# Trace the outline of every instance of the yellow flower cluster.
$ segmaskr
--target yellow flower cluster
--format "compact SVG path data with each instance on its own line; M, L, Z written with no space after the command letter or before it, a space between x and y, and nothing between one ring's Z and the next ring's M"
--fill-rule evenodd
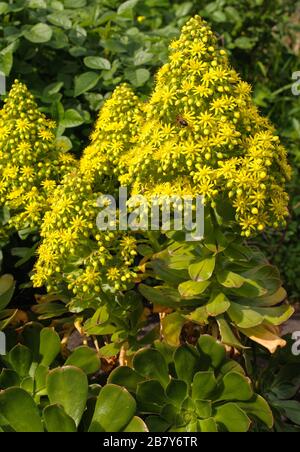
M46 284L48 290L74 294L77 301L91 303L100 299L106 289L111 291L126 290L135 278L135 258L137 254L137 243L133 234L117 231L98 231L96 220L99 209L97 199L102 194L116 195L118 184L128 187L131 194L144 194L150 198L156 195L204 195L206 203L214 208L229 199L236 212L236 219L241 228L242 235L247 236L285 221L288 199L283 187L291 172L285 151L268 120L261 117L251 99L251 87L240 79L237 73L230 66L226 52L217 46L217 39L204 21L197 15L184 27L180 39L171 44L169 62L158 71L156 87L149 101L143 104L126 85L119 86L101 111L89 146L85 149L78 168L68 174L54 192L50 209L45 216L41 233L43 239L38 252L39 256L33 277L34 285L38 287Z
M115 163L123 152L127 152L136 138L140 116L142 111L141 104L129 87L123 85L116 89L113 95L105 104L98 118L95 129L91 137L91 144L85 149L78 168L65 177L62 185L57 188L53 196L51 209L45 215L41 233L43 239L38 252L38 259L33 277L34 285L38 287L46 284L49 291L70 292L75 295L73 299L87 303L96 301L99 293L106 289L113 291L127 288L136 277L134 266L137 245L134 237L129 234L116 231L101 231L97 228L96 219L100 209L97 205L97 200L101 194L115 194L118 179L115 175Z
M121 184L131 186L133 195L142 193L151 197L155 195L183 194L204 195L206 202L214 207L225 198L229 198L236 211L236 220L241 225L242 234L247 237L270 226L277 227L279 223L284 223L287 212L288 197L284 189L285 182L290 176L291 170L287 162L286 153L268 120L261 117L251 98L251 87L240 79L236 71L230 67L226 51L218 48L216 37L206 23L197 15L183 27L180 39L171 43L169 62L161 68L157 75L157 84L149 101L144 107L146 119L141 123L137 144L120 160L119 167L129 169L121 174L120 180Z
M40 227L43 216L49 205L49 200L56 185L63 175L68 173L75 164L75 159L69 154L61 152L55 145L55 122L49 120L39 110L34 98L25 85L16 80L7 97L3 108L0 112L0 207L9 209L10 215L9 222L1 233L6 235L9 231Z

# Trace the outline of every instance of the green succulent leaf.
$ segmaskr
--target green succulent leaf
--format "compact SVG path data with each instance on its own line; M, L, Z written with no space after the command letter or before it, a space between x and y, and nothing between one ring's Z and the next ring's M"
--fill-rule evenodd
M17 372L14 371L9 369L4 368L1 372L0 377L0 390L8 389L9 388L14 386L16 387L20 386L20 377Z
M250 307L241 305L236 303L231 303L230 307L228 310L228 314L230 318L238 327L243 328L250 328L255 327L263 323L264 317L256 310L251 309Z
M137 385L143 381L144 381L144 378L132 369L126 366L120 366L111 372L108 379L108 383L122 386L126 388L129 392L136 392L137 388Z
M176 346L180 345L180 338L183 327L186 321L185 317L177 312L168 315L161 321L162 331L164 338L169 345Z
M123 430L132 420L136 411L136 402L126 389L112 384L108 384L101 390L96 403L94 414L89 431L92 432L118 432Z
M270 429L273 427L274 421L273 414L271 409L269 405L264 398L259 395L254 395L250 401L244 402L238 402L239 407L246 412L249 417L253 417L260 420L262 422Z
M167 402L167 398L163 387L159 381L155 380L149 380L138 384L137 391L136 393L140 412L151 413L155 413L159 414L162 408Z
M218 369L224 362L226 358L226 351L223 345L219 343L212 337L208 335L202 335L198 341L198 346L203 364L205 365L207 369L211 367L214 369Z
M20 433L31 432L39 433L44 431L38 409L33 399L25 390L18 388L10 388L0 393L0 411L1 415L9 426L16 432L22 432Z
M11 300L15 290L15 284L16 284L13 276L9 274L5 274L7 275L2 275L0 278L0 311L1 311L6 308Z
M210 256L198 262L194 263L189 266L189 273L192 280L200 282L209 280L211 277L213 273L215 268L216 260L215 256Z
M243 433L248 431L250 427L251 423L250 419L248 417L245 413L237 404L233 403L228 403L215 408L215 413L214 418L217 423L221 429L227 431L231 433Z
M72 354L68 358L65 363L65 365L75 366L81 369L88 375L94 374L99 371L101 363L98 355L97 351L89 347L85 346L81 346L74 350Z
M180 380L172 379L171 380L167 387L166 388L166 394L169 399L177 406L181 406L181 405L188 395L188 387L186 383L186 382Z
M218 429L216 421L212 418L207 418L209 419L200 420L198 421L199 427L199 431L205 433L214 433L218 432Z
M45 408L43 412L43 417L47 431L51 433L69 432L77 432L76 425L72 417L68 416L65 412L62 406L57 404L53 404L55 405L50 405Z
M230 308L230 304L231 304L229 300L224 293L221 292L217 294L213 293L209 301L206 305L206 309L208 313L209 316L216 317L224 313Z
M31 27L29 30L25 31L24 36L27 40L33 43L45 43L50 41L52 37L53 33L52 28L48 25L43 23L39 23Z
M182 298L191 298L196 297L204 292L208 288L211 283L210 281L196 282L198 281L188 281L181 283L178 287L179 292Z
M217 322L219 327L222 343L236 348L241 349L245 348L236 336L233 331L229 324L224 318L225 317L219 317L217 318Z
M208 400L195 400L195 404L197 412L198 417L202 419L206 419L211 417L212 415L212 402Z
M21 377L25 377L29 375L29 371L32 363L32 353L30 349L18 343L8 354L8 360L13 370Z
M245 401L250 400L253 396L253 391L250 385L249 379L239 373L234 372L230 372L225 375L222 381L222 391L217 400L228 401L234 400L239 401Z
M185 345L176 349L174 356L174 361L177 377L181 380L187 383L189 386L193 380L194 375L200 368L200 358L195 349L187 345Z
M41 365L48 367L54 360L60 352L61 346L61 342L59 336L53 328L43 328L40 333L40 350L39 350L41 358Z
M164 358L161 353L154 349L141 349L135 356L133 362L134 369L141 375L146 378L158 380L162 384L163 388L167 386L170 380L169 374L169 370L166 362Z
M217 387L217 382L213 371L201 372L195 373L192 385L192 396L193 400L211 400L211 398L215 396L215 394Z
M143 432L147 432L149 431L146 424L145 423L142 419L136 416L134 416L127 426L123 429L123 432L130 433Z
M62 405L67 415L71 417L77 426L79 425L83 413L85 409L88 393L88 381L86 375L82 370L72 366L65 366L65 367L52 370L49 374L47 380L47 392L51 404L57 404Z

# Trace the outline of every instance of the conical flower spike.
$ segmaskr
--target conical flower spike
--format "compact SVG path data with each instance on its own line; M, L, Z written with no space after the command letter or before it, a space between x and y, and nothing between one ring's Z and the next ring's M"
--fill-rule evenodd
M129 283L136 277L134 270L134 261L136 254L136 242L134 237L118 231L100 231L96 225L97 216L100 210L96 200L103 194L114 195L118 188L118 179L113 170L114 166L118 170L117 164L120 153L128 151L137 134L137 119L141 113L141 105L137 98L127 86L120 86L104 105L99 115L91 143L86 149L80 162L80 168L66 177L62 186L57 189L53 197L52 208L46 215L42 227L42 243L38 251L39 257L33 278L35 286L47 285L48 291L73 294L73 300L85 309L89 303L96 303L103 289L114 291L127 288Z
M141 129L137 146L123 158L122 162L130 167L128 172L120 178L121 183L131 184L135 193L141 193L144 189L149 196L161 194L174 195L190 194L205 196L206 204L216 207L223 204L225 199L229 199L236 212L236 219L241 228L242 234L248 236L269 226L276 226L286 218L288 197L284 190L285 182L290 176L291 171L286 158L286 153L268 120L261 117L251 98L251 87L240 79L236 71L230 67L226 51L218 48L217 39L206 23L197 15L183 27L181 38L171 44L169 62L158 72L155 90L146 108L146 120Z
M28 227L33 228L40 226L41 220L48 207L48 200L58 180L75 165L75 160L71 155L59 151L55 144L55 137L54 133L56 126L55 122L49 120L39 110L34 98L25 85L16 81L11 90L0 113L0 205L10 211L10 220L5 230L20 230Z

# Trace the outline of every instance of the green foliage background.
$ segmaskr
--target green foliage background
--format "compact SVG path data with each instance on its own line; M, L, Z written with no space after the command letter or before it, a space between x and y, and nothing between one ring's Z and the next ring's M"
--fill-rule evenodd
M291 199L291 215L287 230L268 234L259 243L280 268L291 298L297 300L300 288L300 246L297 239L299 235L300 196L297 184L300 161L300 97L293 96L291 90L293 72L299 71L300 37L300 2L293 0L244 0L219 0L211 2L204 0L183 1L157 0L55 0L14 0L0 3L0 69L8 78L8 88L15 78L21 79L38 98L45 112L51 115L59 124L58 135L68 137L68 146L78 154L88 136L91 125L104 100L120 82L128 81L140 95L147 95L150 91L157 68L166 62L168 42L179 35L180 27L192 14L197 13L207 19L219 36L220 40L231 52L234 66L239 70L243 78L253 84L255 101L265 115L270 117L290 152L290 158L294 168L294 177L290 187Z
M86 145L91 128L104 101L119 83L129 82L143 100L150 93L157 69L167 61L168 45L172 39L178 37L182 26L193 14L200 14L211 24L220 41L231 53L231 61L243 78L252 84L254 101L265 116L269 116L288 150L295 174L289 188L291 199L290 216L286 230L268 232L250 243L261 248L280 269L290 300L299 302L300 284L300 192L298 184L300 168L300 97L292 94L292 74L300 70L300 1L292 0L194 0L188 1L170 0L9 0L0 2L0 70L6 77L8 90L16 78L24 82L36 97L44 112L58 122L57 133L77 157ZM299 359L291 355L291 345L271 357L255 346L244 355L247 373L255 383L255 389L267 399L273 410L276 431L298 431L300 425L298 396L299 388ZM33 297L26 273L32 270L30 262L36 250L36 236L24 244L15 236L5 248L2 273L13 273L18 283L17 292L14 297L15 280L8 275L0 277L0 331L10 323L33 320L17 310L32 306ZM41 324L33 322L22 328L23 338L14 331L8 333L9 359L0 363L0 369L5 369L0 378L0 389L19 386L13 399L18 403L30 393L34 398L30 407L36 411L37 396L35 383L26 372L19 375L19 367L28 366L41 366L41 397L47 396L45 372L50 370L50 361L42 363L32 358L30 348L39 346ZM46 329L45 335L52 334L51 352L56 366L74 366L89 375L99 371L101 383L113 368L98 369L99 360L96 352L87 347L71 354L68 360L59 355L59 339ZM128 330L132 348L140 348L142 341L136 343L142 306L137 294L135 300L130 291L113 313L121 325L124 311L128 322L118 334L128 340ZM63 305L53 302L38 304L31 310L47 325L55 318L55 326L73 329L73 320ZM108 315L101 307L85 325L92 334L99 334L98 320ZM56 406L52 405L57 417L61 416L67 429L75 431L74 421ZM101 348L102 356L118 355L119 349L113 342ZM93 384L89 391L89 398L79 402L82 406L91 399L99 398L100 388ZM170 350L158 341L157 346L170 365ZM135 404L119 430L129 426L135 411ZM143 340L148 344L153 342L159 331L152 331ZM43 414L50 424L53 420L51 411ZM26 341L27 332L35 336L29 345ZM5 407L7 392L0 403ZM117 416L114 412L106 414L107 418ZM13 429L24 429L23 424ZM141 420L139 428L144 428ZM41 422L38 416L38 429Z

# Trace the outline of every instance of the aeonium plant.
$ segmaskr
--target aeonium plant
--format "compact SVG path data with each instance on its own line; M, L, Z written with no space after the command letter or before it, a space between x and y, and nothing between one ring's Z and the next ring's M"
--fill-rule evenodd
M55 131L57 126L55 122L49 119L40 111L34 98L25 85L16 80L4 101L4 105L0 112L0 206L2 210L3 224L0 234L0 239L16 231L39 229L43 217L49 206L49 201L56 186L64 175L77 165L73 156L63 150L56 140Z
M97 375L101 364L97 351L86 346L78 347L64 360L61 356L61 341L59 336L53 328L43 328L38 324L32 324L24 327L21 337L23 343L19 343L9 350L6 356L0 358L0 432L107 432L127 432L148 430L142 419L137 416L137 404L132 395L123 387L111 384L103 387L96 383L91 384L89 378L93 375Z
M284 347L286 343L280 336L280 325L290 318L295 311L286 301L287 297L277 268L271 265L260 251L244 243L242 239L218 222L217 218L212 211L205 219L205 238L199 242L185 242L185 234L169 233L169 243L162 251L153 254L143 266L144 276L148 284L143 283L139 285L139 290L146 299L154 304L158 311L164 312L162 319L162 330L165 340L172 345L180 345L182 329L192 322L198 331L218 335L224 344L242 350L248 345L245 339L249 338L263 346L273 353L279 347ZM214 225L211 221L212 216L215 220Z
M155 348L140 350L135 356L133 362L133 368L125 367L120 367L113 371L109 378L109 383L121 384L134 394L138 403L138 409L145 417L145 421L151 432L245 432L261 423L271 430L273 423L272 413L266 401L254 392L250 382L241 366L237 362L226 359L225 348L211 337L203 335L198 342L196 347L185 345L173 350L167 349L160 344Z
M291 172L283 146L268 120L261 117L251 98L251 89L230 65L226 51L218 47L217 39L204 20L197 16L184 25L180 39L171 43L169 61L157 74L155 88L148 102L142 104L128 87L122 85L105 104L99 116L90 146L84 152L78 170L67 175L62 185L55 192L51 209L45 216L41 234L43 238L33 279L35 286L46 285L48 292L62 294L71 300L69 306L75 313L90 308L96 309L114 303L115 295L126 291L144 279L140 289L145 299L155 305L157 311L169 311L162 324L164 337L173 344L179 344L181 331L186 322L193 322L205 331L212 332L230 346L244 348L244 335L265 346L272 352L286 343L280 338L278 328L294 311L285 303L286 295L277 270L267 262L263 255L245 244L245 240L269 227L277 227L286 222L288 199L284 188ZM144 195L149 202L153 196L203 196L206 210L204 240L188 244L179 234L150 234L142 230L131 233L119 230L117 221L109 231L97 230L97 196L104 193L115 194L119 185L126 186L132 195ZM95 325L100 329L109 319ZM137 272L138 264L147 273Z

